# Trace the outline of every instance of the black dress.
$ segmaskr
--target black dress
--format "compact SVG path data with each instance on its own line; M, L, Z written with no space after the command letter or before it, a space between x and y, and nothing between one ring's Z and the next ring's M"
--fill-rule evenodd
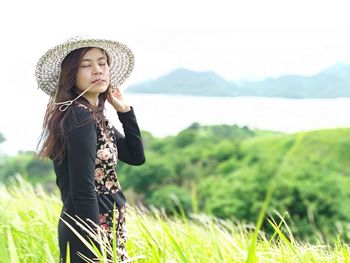
M54 163L57 184L60 190L63 206L61 217L78 231L82 236L87 237L86 233L72 220L66 214L83 219L90 225L89 220L102 227L108 237L112 240L113 211L104 214L100 213L97 198L97 193L115 192L121 190L115 168L118 159L128 164L135 165L142 165L145 160L143 147L139 128L132 107L129 112L117 114L123 126L125 136L115 129L107 120L107 130L103 129L101 124L94 120L93 114L88 107L76 101L68 113L65 123L68 145L62 163L58 164ZM69 243L71 259L71 263L84 262L76 253L80 252L93 260L93 255L63 221L59 219L58 231L60 254L60 262L65 262L67 242ZM125 206L120 210L115 212L116 223L119 223L116 234L118 255L120 260L129 259L125 247L125 243L127 239L125 223Z

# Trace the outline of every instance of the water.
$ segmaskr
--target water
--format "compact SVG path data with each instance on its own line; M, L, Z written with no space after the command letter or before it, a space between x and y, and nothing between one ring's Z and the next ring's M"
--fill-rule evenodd
M222 98L187 96L176 96L145 94L126 94L125 98L134 108L141 129L149 131L156 136L162 137L168 135L173 135L195 122L203 124L237 124L241 126L247 126L253 129L261 129L279 131L290 133L307 130L343 127L350 127L350 98L328 99L292 99L252 97ZM0 149L2 153L13 154L20 150L34 150L41 130L42 121L48 97L38 93L34 103L25 96L18 101L19 106L15 110L3 109L0 126L0 130L5 136L7 140L2 144ZM121 127L113 109L107 107L107 117L119 128Z
M342 127L350 127L350 98L332 99L307 99L301 100L277 98L248 97L228 98L215 98L205 97L183 96L149 95L129 95L137 112L140 124L140 126L156 135L161 136L169 134L174 134L196 121L203 124L236 124L253 128L281 131L290 133L305 130Z

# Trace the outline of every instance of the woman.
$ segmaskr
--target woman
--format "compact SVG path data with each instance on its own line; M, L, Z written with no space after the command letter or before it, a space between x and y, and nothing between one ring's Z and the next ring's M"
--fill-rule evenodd
M84 262L78 254L82 254L90 259L96 258L92 253L72 231L67 224L71 225L85 238L91 238L72 218L87 224L94 229L101 227L111 242L114 234L117 239L117 248L119 259L124 260L129 259L125 247L126 238L125 219L125 204L115 168L118 159L132 165L142 165L145 160L140 131L132 107L125 103L119 88L132 71L134 63L134 57L130 50L124 45L114 41L90 39L72 39L47 51L40 59L36 68L36 77L39 87L51 96L44 119L40 150L39 155L53 160L57 184L60 189L63 207L58 226L58 230L60 254L60 262L65 262L68 242L72 262ZM103 114L106 99L114 108L123 126L124 135L114 128ZM121 203L116 202L117 209L113 210L110 206L105 207L104 197L108 201L112 196L122 198ZM116 220L116 233L112 234L113 220L114 215Z

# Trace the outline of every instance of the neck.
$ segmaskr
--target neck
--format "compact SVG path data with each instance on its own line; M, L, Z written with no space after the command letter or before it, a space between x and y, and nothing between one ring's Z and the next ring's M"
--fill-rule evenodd
M84 94L83 96L92 106L97 107L98 103L98 93L97 95L93 94Z

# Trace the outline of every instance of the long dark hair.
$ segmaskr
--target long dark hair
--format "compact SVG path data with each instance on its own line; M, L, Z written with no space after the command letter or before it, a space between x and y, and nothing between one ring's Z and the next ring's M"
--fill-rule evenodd
M55 105L51 99L48 104L43 123L43 130L38 144L39 152L39 157L51 159L58 164L62 162L67 144L67 132L65 124L65 120L73 109L73 105L69 106L66 111L60 112L59 106ZM78 90L75 84L76 77L81 58L92 48L88 47L89 48L82 48L74 50L66 56L61 65L61 72L55 97L53 99L57 102L67 101L75 98L79 95ZM102 123L103 128L105 128L105 117L103 113L108 90L110 85L107 90L99 95L98 100L98 106L94 107L82 96L77 101L83 104L93 112L93 115L91 119ZM107 64L109 64L108 55L107 57Z

